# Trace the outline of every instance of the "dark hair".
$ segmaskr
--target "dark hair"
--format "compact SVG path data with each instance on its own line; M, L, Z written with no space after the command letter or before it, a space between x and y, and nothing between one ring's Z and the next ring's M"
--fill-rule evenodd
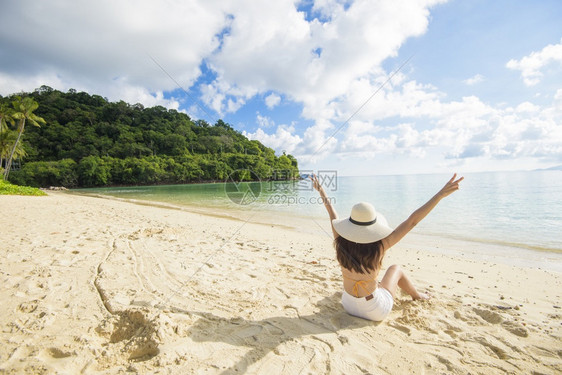
M341 266L347 269L360 273L367 273L381 268L384 250L381 240L372 243L362 244L350 241L339 235L334 241L334 246L336 250L337 259Z

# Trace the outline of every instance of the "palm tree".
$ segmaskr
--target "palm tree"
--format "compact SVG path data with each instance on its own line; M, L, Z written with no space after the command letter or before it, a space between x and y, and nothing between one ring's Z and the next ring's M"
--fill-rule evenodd
M12 126L14 122L13 119L11 115L12 113L12 109L7 106L6 103L0 103L0 132L6 131L8 127L8 123L12 124Z
M9 173L15 152L17 148L25 127L26 121L35 126L40 127L40 124L44 124L46 123L44 119L32 113L39 107L38 103L31 98L27 97L21 99L19 97L12 103L15 111L12 115L13 119L19 120L18 135L15 141L7 163L3 179L8 180Z
M13 146L17 138L18 132L15 130L11 130L9 129L3 132L0 132L0 169L2 168L4 161L8 162L7 161L10 154L13 148ZM21 141L17 146L13 155L14 160L25 157L27 155L22 145Z
M8 124L12 125L14 124L14 120L12 116L12 109L7 106L6 103L1 103L0 106L0 170L2 167L4 158L5 156L7 160L8 153L9 154L7 149L8 143L7 144L9 129Z

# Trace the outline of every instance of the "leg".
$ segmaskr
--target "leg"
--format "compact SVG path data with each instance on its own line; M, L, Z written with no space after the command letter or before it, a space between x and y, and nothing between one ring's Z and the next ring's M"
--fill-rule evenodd
M379 285L383 287L389 291L394 298L398 286L413 298L414 300L419 299L426 299L430 297L422 293L418 293L414 286L401 268L397 265L393 265L389 267Z

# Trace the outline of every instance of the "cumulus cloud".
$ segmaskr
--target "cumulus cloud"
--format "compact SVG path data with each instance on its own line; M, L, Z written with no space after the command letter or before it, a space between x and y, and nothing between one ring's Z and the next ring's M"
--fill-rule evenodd
M221 48L209 59L211 68L217 72L217 81L235 83L241 96L271 90L284 94L292 100L304 103L303 116L316 120L318 113L316 108L329 106L330 102L349 91L351 85L357 80L380 75L382 71L380 65L385 58L396 55L399 48L407 38L423 34L428 26L429 7L440 1L392 1L380 2L375 6L370 0L358 0L346 6L334 1L314 2L317 8L331 14L328 19L314 19L307 21L303 12L297 11L292 0L281 0L274 2L252 2L252 6L241 7L244 1L233 1L228 13L233 15L228 32L223 38Z
M524 57L519 60L515 59L510 60L506 65L508 68L521 71L521 76L524 82L528 86L532 86L538 84L542 78L543 75L542 71L548 64L556 63L562 66L562 39L560 44L550 44L544 47L541 51L533 52L529 55Z
M116 2L109 0L90 2L60 1L47 3L24 0L3 4L0 16L1 47L0 58L3 73L14 81L10 86L6 77L0 77L0 89L4 95L13 89L31 91L36 82L50 84L59 89L73 88L103 95L115 100L127 97L133 102L156 103L166 103L158 98L160 94L177 88L175 83L153 62L152 57L181 85L186 88L190 87L199 76L202 57L210 54L218 45L217 33L224 27L225 14L214 9L215 1L173 1L165 5L145 0L136 1L130 0Z
M483 157L490 159L536 158L541 159L560 160L562 145L562 89L558 90L550 106L543 106L526 101L512 107L494 106L474 96L463 97L459 100L450 100L433 86L420 84L414 81L399 80L399 84L390 85L380 92L369 105L348 123L334 123L326 120L319 126L309 128L304 134L303 140L294 149L300 159L307 161L318 157L318 148L326 154L333 153L344 156L352 156L359 160L369 160L381 155L405 155L417 158L424 158L426 154L438 152L450 160L459 160ZM354 88L332 112L336 119L339 111L349 114L352 109L351 103L356 104L376 87L373 81L356 82ZM396 118L405 118L408 122L397 122Z
M273 93L269 95L265 98L265 100L266 106L270 109L272 109L277 106L280 102L281 101L281 97L278 95Z
M520 103L515 109L516 112L520 112L521 113L525 112L532 113L536 113L541 109L540 106L534 104L527 101L526 102Z
M484 81L484 76L480 74L477 74L463 81L466 85L467 85L471 86L479 83Z
M444 149L446 158L457 159L466 159L478 157L485 157L493 159L510 159L530 157L561 161L562 149L562 126L560 121L562 117L560 98L555 97L550 106L541 107L529 102L523 102L515 107L495 108L474 97L466 97L460 101L440 102L434 107L437 111L430 115L418 113L413 119L415 122L396 125L378 126L368 123L353 122L345 131L345 135L337 152L354 153L359 157L370 158L383 154L408 154L422 158L429 150ZM558 93L562 96L562 90Z
M256 116L256 120L260 128L270 128L275 126L275 121L270 118L266 116L263 116L258 112Z
M463 97L459 100L448 100L446 96L430 85L422 85L414 81L400 81L400 85L390 86L374 97L372 102L348 123L338 124L326 121L321 125L309 128L293 149L300 160L311 161L331 153L363 160L373 159L381 155L406 155L410 157L423 158L429 153L440 153L449 160L463 160L481 157L500 160L522 158L535 158L560 162L562 153L562 89L558 90L550 105L542 106L526 101L512 107L495 107L474 96ZM363 96L375 87L373 83L366 82L363 90L358 82L353 92L361 92ZM358 103L351 92L346 98L345 103ZM408 122L395 122L396 118L407 118ZM260 138L266 140L264 132Z
M380 66L382 60L395 55L405 39L423 34L427 29L430 7L444 0L373 2L369 0L344 1L334 0L314 1L309 15L298 8L293 0L262 1L234 0L227 2L216 0L169 1L166 6L146 0L80 2L62 1L47 4L28 0L4 3L0 18L1 43L0 60L4 76L0 76L0 94L33 89L39 84L50 84L59 89L75 88L103 95L113 100L124 99L149 105L156 103L175 107L177 102L164 100L162 93L177 89L178 83L183 89L197 88L201 93L201 100L220 116L238 111L250 98L258 94L273 91L303 105L303 117L326 122L333 118L334 102L359 81L366 79L374 81L384 73ZM279 104L279 94L271 94L265 98L270 109ZM203 69L216 77L210 81L199 82Z
M147 0L79 2L67 0L46 3L29 0L3 3L0 21L0 94L32 90L44 84L63 90L73 88L148 106L161 105L171 108L184 108L205 118L235 113L258 96L272 112L284 100L302 107L301 117L313 125L304 129L274 122L274 118L256 114L257 130L244 134L275 149L295 154L303 162L318 160L333 153L367 158L382 154L400 154L421 157L432 150L460 160L478 157L501 158L519 157L558 158L562 155L562 89L557 92L551 104L526 101L509 107L494 106L474 96L451 99L436 86L410 79L405 72L399 72L382 88L390 73L381 64L398 54L400 47L410 38L424 34L428 28L431 8L443 0L386 0L374 2L370 0L263 1L243 0L170 0L164 5ZM518 60L509 60L507 68L518 70L527 85L539 83L547 66L562 63L562 43L547 46ZM169 97L179 86L189 91L209 109L203 111L189 98ZM468 85L478 84L486 78L479 74L462 81ZM369 97L369 103L357 113Z
M337 138L332 136L335 127L329 122L319 122L305 129L302 136L297 134L294 124L288 125L282 124L276 126L270 119L266 119L267 127L261 126L254 132L250 132L244 131L243 134L253 140L258 140L269 147L273 148L278 154L285 152L298 156L300 161L304 163L315 162L324 158L328 155L336 151L338 143ZM258 118L258 121L264 121L264 118ZM264 129L273 129L268 132Z
M299 136L295 134L295 129L293 126L283 125L277 127L275 134L267 134L259 127L255 132L251 133L243 131L243 134L251 140L257 140L267 145L275 150L279 153L285 152L288 153L294 153L297 148L302 145L303 139Z

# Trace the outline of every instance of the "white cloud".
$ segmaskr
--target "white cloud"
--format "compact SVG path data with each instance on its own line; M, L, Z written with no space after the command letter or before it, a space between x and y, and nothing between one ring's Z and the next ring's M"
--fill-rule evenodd
M344 5L350 5L351 1L331 0L316 0L314 3L312 8L313 12L317 12L321 18L325 19L329 19L338 14L345 8Z
M367 160L384 155L389 156L404 154L418 159L426 157L428 153L442 152L447 158L460 160L478 158L495 159L500 160L522 158L533 158L546 159L561 162L562 146L562 88L550 106L542 107L529 102L523 102L516 106L502 109L493 107L472 96L464 98L460 101L447 101L435 98L431 92L427 96L418 93L406 100L411 109L409 118L411 122L394 125L395 121L390 121L388 125L376 125L377 121L365 121L353 120L335 137L339 140L331 151L343 155L352 155L358 160ZM426 112L418 109L424 106L428 99L433 112ZM394 95L404 95L404 91L386 94L385 99ZM393 109L386 114L396 114ZM385 118L380 117L379 123Z
M513 59L509 61L506 65L508 68L521 71L521 75L525 84L528 86L532 86L538 84L542 78L543 75L542 70L548 65L552 63L557 63L562 65L562 39L560 44L551 44L546 46L540 51L531 53L530 55L526 56L519 60Z
M43 85L62 88L66 89L70 88L69 83L63 81L60 76L58 76L53 72L45 72L41 75L9 74L0 71L0 95L5 95L24 91L28 92Z
M466 84L470 86L477 84L484 81L484 76L480 74L479 74L474 75L474 76L463 81Z
M275 126L275 121L270 118L266 116L263 116L258 112L256 116L256 120L260 128L270 128Z
M351 120L347 126L348 127L344 130L348 133L356 135L369 134L373 134L381 130L381 128L376 126L372 122L366 121Z
M179 109L180 104L178 100L174 98L165 99L163 91L150 92L143 86L129 84L115 80L112 85L98 91L84 85L80 82L63 80L60 76L53 73L46 73L29 76L18 76L10 75L0 72L0 86L2 89L2 94L10 94L20 92L29 92L44 85L56 88L65 91L72 89L79 91L86 91L92 93L99 93L103 92L103 95L111 100L122 100L131 104L140 103L145 106L150 107L158 105L173 109Z
M160 92L177 89L176 84L152 61L151 57L184 88L190 87L201 73L199 69L203 57L208 56L218 45L216 34L225 26L225 13L215 11L216 1L172 1L165 6L148 0L138 1L129 0L117 2L106 0L90 2L61 1L46 3L39 3L29 0L4 3L0 15L0 31L2 35L0 59L3 75L0 82L0 94L11 93L13 89L30 91L36 88L36 81L62 89L71 87L106 96L111 100L119 100L130 94L133 101L147 100L142 104L166 103L158 98ZM5 76L18 80L17 84L6 85L11 80ZM140 90L139 95L132 94Z
M292 100L303 103L303 116L315 120L331 120L330 102L349 92L355 81L370 77L374 79L382 73L380 65L383 60L397 54L398 49L407 38L420 35L426 31L429 16L428 7L438 1L394 1L380 2L375 5L369 0L357 0L347 8L332 1L314 4L324 10L329 9L330 19L325 21L315 20L307 22L302 13L298 12L292 0L281 0L273 2L251 2L252 6L246 1L232 1L232 7L226 11L233 15L228 34L224 38L221 48L210 59L210 65L217 73L217 82L226 81L240 89L239 94L228 93L243 96L271 90L282 93Z
M170 1L164 6L147 0L114 2L109 0L86 2L60 1L46 5L30 0L6 3L0 15L0 31L3 35L1 59L2 72L10 78L0 80L0 94L23 90L31 91L40 84L50 84L59 89L74 88L106 96L111 100L127 99L149 105L154 103L167 104L160 98L160 93L177 89L177 84L188 90L202 74L200 67L205 64L217 75L214 81L201 83L202 101L219 115L235 112L251 98L259 93L273 91L303 105L303 116L314 121L330 121L337 107L334 103L356 83L366 79L375 82L382 76L381 62L390 56L394 56L407 38L423 34L428 26L429 7L443 1L385 1L374 4L369 0L343 1L327 0L314 2L314 11L321 13L325 18L308 20L297 9L293 0L264 1L234 0L227 2L215 0ZM271 94L265 100L271 109L279 103L279 94Z
M474 96L465 97L457 101L448 101L444 94L437 92L433 86L420 85L413 81L406 81L400 86L386 89L382 94L373 98L373 102L347 124L333 124L329 121L319 122L305 131L303 137L291 149L303 164L334 154L358 160L368 160L384 155L408 155L419 160L430 154L441 153L454 164L464 160L483 158L490 160L506 160L514 158L535 158L562 161L562 89L558 90L551 105L542 106L526 101L512 107L495 107ZM261 132L260 139L269 142L282 134ZM364 94L374 87L367 82L365 87L356 86L357 91ZM396 124L395 116L407 118L409 122ZM346 104L357 102L349 94Z
M529 102L522 102L524 103L520 103L515 109L516 112L525 113L523 112L535 113L539 111L540 110L540 106L534 104Z
M473 96L451 99L434 85L409 79L406 72L400 72L381 89L389 74L381 65L398 54L400 47L410 38L425 34L429 23L431 7L443 1L381 0L315 0L311 14L300 13L294 0L259 1L249 0L170 0L165 6L146 0L79 2L61 0L49 3L22 0L4 3L0 18L0 94L32 90L44 84L63 90L73 88L132 103L139 102L147 106L162 105L170 108L189 107L189 112L214 123L214 117L236 112L260 94L271 116L255 115L259 128L246 136L258 140L280 152L284 150L297 155L302 162L318 160L331 154L372 156L401 154L422 158L432 151L460 160L479 157L496 158L524 157L561 158L562 89L558 90L551 104L543 104L549 94L516 104L494 105ZM547 67L562 62L562 43L548 46L518 60L509 60L507 68L519 70L527 86L539 83ZM276 125L274 111L282 99L303 107L301 116L314 124L304 130L291 125ZM178 99L165 94L177 89L177 83L187 90L200 91L200 97ZM478 74L463 81L467 86L481 82L486 78ZM209 110L210 116L195 105L192 99L201 100ZM377 94L345 125L346 120L378 90Z
M266 134L260 127L253 133L243 131L243 134L251 140L257 140L266 145L274 149L279 155L283 152L291 154L302 144L303 140L300 136L294 134L295 130L293 126L281 125L277 127L275 134Z
M555 101L559 106L562 105L562 89L558 89L556 92L555 97Z
M321 159L330 154L334 151L337 145L337 138L333 136L335 130L333 125L328 121L317 121L314 125L307 128L304 133L303 144L297 151L298 151L297 155L301 154L305 160L315 161L316 160Z
M278 95L273 93L269 95L265 98L265 100L266 106L270 109L272 109L277 106L280 102L281 101L281 97Z

